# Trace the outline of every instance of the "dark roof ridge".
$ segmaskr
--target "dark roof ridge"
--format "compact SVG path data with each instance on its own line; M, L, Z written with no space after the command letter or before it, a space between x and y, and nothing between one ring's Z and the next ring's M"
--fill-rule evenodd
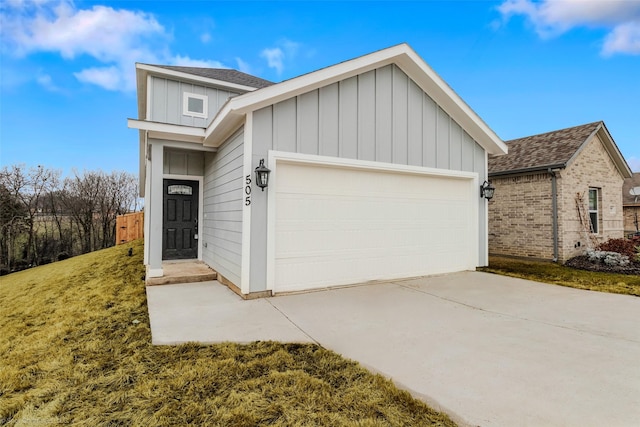
M581 149L585 142L589 140L600 128L606 128L603 121L597 121L589 123L511 140L505 142L509 150L508 154L501 156L489 156L488 167L490 175L506 175L526 171L538 170L551 165L562 168L568 164Z
M605 123L601 120L597 121L568 127L532 135L516 138L506 141L507 144L511 142L517 141L523 139L543 136L563 131L568 131L573 129L585 127L598 125Z

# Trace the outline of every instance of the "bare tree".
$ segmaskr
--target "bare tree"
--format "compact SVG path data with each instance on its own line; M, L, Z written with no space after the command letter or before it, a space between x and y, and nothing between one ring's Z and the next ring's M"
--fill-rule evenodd
M137 177L129 173L117 171L107 174L101 171L89 171L77 172L61 181L59 171L38 167L27 170L23 164L0 169L0 264L10 267L17 263L36 265L56 259L63 255L71 256L115 245L116 216L135 210L138 205Z
M137 200L136 176L125 172L113 172L109 175L101 171L84 171L81 175L74 171L74 177L65 179L63 198L63 203L75 222L82 244L82 253L115 245L115 237L116 217L130 211Z
M13 254L15 247L15 237L23 231L24 225L24 219L27 215L25 209L15 196L7 189L5 180L6 176L3 169L0 173L0 265L6 266L6 271L9 272L11 268Z
M135 207L137 187L137 180L135 176L129 173L123 172L114 172L104 176L103 183L105 190L102 197L98 200L101 225L101 235L102 247L107 247L111 246L115 243L116 225L117 216L129 212Z
M93 220L94 213L97 205L96 201L101 191L101 180L100 173L96 172L84 172L80 175L74 170L74 176L66 178L64 181L63 197L62 202L74 221L78 232L81 244L81 253L87 253L93 250L93 231L94 227Z
M27 243L23 250L23 259L32 264L38 263L38 249L35 243L35 235L38 225L36 218L41 212L42 199L50 187L57 179L60 173L56 171L39 166L25 171L25 165L15 165L8 167L4 167L0 175L3 184L10 194L18 201L25 213L24 221L26 224L28 232Z

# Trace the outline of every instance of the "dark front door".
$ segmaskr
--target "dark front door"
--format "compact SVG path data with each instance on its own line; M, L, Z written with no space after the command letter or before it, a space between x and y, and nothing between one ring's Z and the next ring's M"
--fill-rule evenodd
M182 259L195 259L198 255L197 249L198 231L198 208L199 186L198 181L164 179L163 226L163 260Z

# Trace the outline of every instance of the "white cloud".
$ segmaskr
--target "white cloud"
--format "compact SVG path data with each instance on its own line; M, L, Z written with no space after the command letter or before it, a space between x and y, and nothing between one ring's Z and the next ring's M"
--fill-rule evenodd
M55 51L60 52L64 58L73 58L78 55L87 54L103 61L111 61L120 59L124 51L135 46L139 39L152 36L163 36L164 29L153 17L141 12L133 12L125 10L115 10L109 7L96 6L88 10L76 10L71 6L62 2L56 9L53 19L43 15L37 15L29 24L16 29L13 35L21 48L25 51Z
M80 72L74 73L74 75L80 82L91 83L97 85L109 90L118 90L128 83L123 81L127 78L123 75L122 70L115 66L109 67L98 67L85 69Z
M606 36L604 43L602 53L607 56L615 53L640 54L640 21L636 22L631 22L619 25L610 33Z
M203 61L169 53L168 43L171 38L170 34L152 15L142 12L97 5L87 9L78 9L71 0L12 0L0 7L0 23L3 29L2 52L19 57L38 52L53 52L70 61L80 57L90 57L96 61L96 65L73 73L79 81L94 84L106 89L128 91L135 89L135 62L160 63L168 63L179 65L221 68L222 64L216 61Z
M545 38L555 37L576 27L603 28L609 30L603 45L602 53L609 55L617 53L630 54L640 54L640 49L636 46L639 42L640 12L640 2L624 0L549 0L536 1L529 0L506 0L497 8L505 22L514 16L521 15L525 17L540 37Z
M266 59L267 63L270 68L274 68L279 75L283 73L284 67L283 61L284 59L284 53L281 48L277 47L278 48L266 48L262 50L260 56Z
M260 55L261 57L266 59L269 67L274 68L279 76L283 73L285 66L285 62L289 63L294 60L301 45L299 43L286 39L282 39L278 42L277 42L275 47L267 48L263 49Z

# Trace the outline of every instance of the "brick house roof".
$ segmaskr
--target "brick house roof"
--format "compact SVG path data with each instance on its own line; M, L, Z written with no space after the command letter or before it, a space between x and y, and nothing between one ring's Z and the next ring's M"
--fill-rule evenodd
M591 123L508 141L505 142L508 148L508 154L501 156L488 156L488 169L490 175L497 175L547 169L549 167L555 168L560 167L565 167L574 155L587 140L605 124L601 121Z
M640 188L640 173L633 173L632 178L626 178L623 184L623 206L640 206L640 193L638 193L638 196L635 196L630 193L630 190L637 187Z
M256 88L258 89L273 85L273 82L232 69L216 68L187 67L182 66L153 65L156 67L181 72L198 76L227 82Z

